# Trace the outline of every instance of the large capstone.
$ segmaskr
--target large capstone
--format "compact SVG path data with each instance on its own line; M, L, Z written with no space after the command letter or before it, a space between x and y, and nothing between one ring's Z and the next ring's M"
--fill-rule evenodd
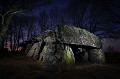
M59 26L58 27L57 29L58 33L59 38L60 36L59 40L60 38L62 43L63 42L67 44L69 44L82 45L89 46L99 48L103 47L102 46L101 41L98 37L91 33L83 29L74 27L75 26L61 25Z

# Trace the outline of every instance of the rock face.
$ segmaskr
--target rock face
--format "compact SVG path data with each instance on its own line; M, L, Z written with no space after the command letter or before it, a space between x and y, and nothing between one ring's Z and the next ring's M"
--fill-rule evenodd
M73 26L63 25L62 25L58 27L57 32L58 30L58 36L59 34L60 38L64 43L69 44L82 45L89 46L97 48L101 48L102 46L101 41L98 37L91 33L83 29L77 28Z
M92 49L88 52L90 53L90 58L92 62L99 63L104 63L105 61L105 57L103 52L102 49Z
M76 51L80 48L84 49L84 51L79 52L79 55L82 55L80 59L82 59L83 62L87 62L88 60L88 58L91 62L98 63L104 63L105 61L104 54L101 48L102 46L101 41L98 37L91 33L83 29L77 28L73 26L63 25L59 25L54 31L50 30L44 32L38 37L34 38L34 40L38 40L39 41L33 44L28 44L28 47L25 52L27 53L27 56L32 57L35 59L39 59L38 60L43 62L48 66L52 65L59 64L60 67L65 66L66 69L71 69L74 65L76 60L75 59L76 57L74 56L78 54L77 53Z
M30 47L30 49L27 54L28 57L34 57L32 58L37 59L40 48L41 44L41 42L37 42L39 43L35 43L31 46L33 47Z

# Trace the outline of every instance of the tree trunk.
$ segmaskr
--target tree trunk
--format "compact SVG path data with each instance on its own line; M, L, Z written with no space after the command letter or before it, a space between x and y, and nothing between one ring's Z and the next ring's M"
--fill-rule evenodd
M12 17L12 13L11 12L7 14L3 16L2 15L2 20L0 24L0 51L3 51L3 47L2 49L3 46L3 43L2 42L4 39L6 35L6 33L8 29L8 27L10 23Z

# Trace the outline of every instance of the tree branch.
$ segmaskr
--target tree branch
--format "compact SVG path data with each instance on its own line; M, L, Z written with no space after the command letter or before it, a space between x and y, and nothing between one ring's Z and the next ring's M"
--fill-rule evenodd
M23 11L24 10L19 10L21 11L16 11L11 14L14 14L19 13Z
M4 17L1 13L0 15L2 18L2 22L1 22L3 26L4 22Z
M1 17L4 17L2 16L4 15L0 14Z
M10 10L3 15L4 16L5 16L12 11L12 9Z

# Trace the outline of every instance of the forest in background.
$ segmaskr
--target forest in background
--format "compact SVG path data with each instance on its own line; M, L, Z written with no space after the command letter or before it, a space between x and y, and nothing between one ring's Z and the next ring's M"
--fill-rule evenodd
M8 48L8 51L12 51L13 52L18 51L22 48L19 47L19 44L25 41L30 39L30 38L35 36L39 36L41 32L43 32L46 30L52 30L59 24L64 24L73 25L80 28L85 29L96 35L102 39L103 38L110 38L119 39L120 35L120 26L119 28L120 22L120 17L114 12L113 7L120 8L120 7L117 2L108 1L104 0L69 0L65 7L55 7L51 8L48 10L47 8L53 5L54 1L55 0L44 0L46 1L38 0L30 0L29 2L26 0L17 0L19 1L12 0L9 2L10 1L1 0L0 13L1 26L0 27L0 44L1 48Z

